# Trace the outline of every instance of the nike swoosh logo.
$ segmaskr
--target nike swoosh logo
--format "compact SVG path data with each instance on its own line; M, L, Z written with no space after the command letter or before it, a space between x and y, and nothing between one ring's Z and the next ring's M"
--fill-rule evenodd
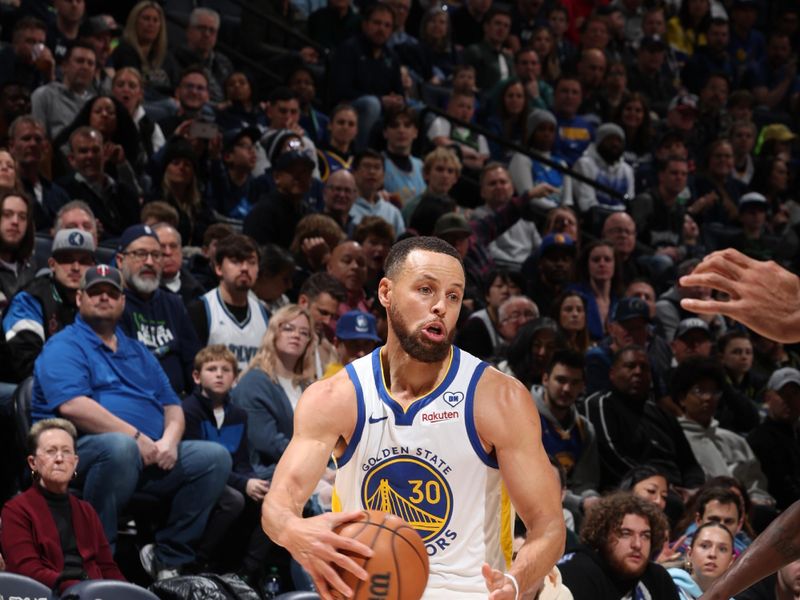
M380 422L385 420L388 419L388 416L385 416L377 418L370 416L369 419L369 423L372 424Z

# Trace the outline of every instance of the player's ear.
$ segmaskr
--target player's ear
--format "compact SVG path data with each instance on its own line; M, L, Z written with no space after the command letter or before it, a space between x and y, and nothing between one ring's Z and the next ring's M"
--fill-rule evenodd
M389 278L383 277L380 281L378 285L378 299L382 306L388 308L390 301L392 291L393 283Z

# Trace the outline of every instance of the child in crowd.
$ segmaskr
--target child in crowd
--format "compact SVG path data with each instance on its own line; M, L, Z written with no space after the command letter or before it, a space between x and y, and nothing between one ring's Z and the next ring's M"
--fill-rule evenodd
M185 423L184 440L204 440L223 444L232 456L232 468L226 488L209 518L206 530L197 550L198 567L230 556L230 550L245 548L245 552L241 562L241 573L247 581L255 584L262 575L271 545L259 525L260 505L269 488L269 482L258 478L253 471L249 458L247 439L247 412L231 403L230 391L238 372L237 361L233 353L223 345L211 345L202 349L195 357L193 375L196 389L182 401ZM231 542L223 550L223 542L227 540Z

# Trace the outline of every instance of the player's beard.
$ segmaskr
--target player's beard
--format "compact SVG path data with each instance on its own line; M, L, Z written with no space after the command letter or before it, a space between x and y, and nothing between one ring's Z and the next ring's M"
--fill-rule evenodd
M389 319L391 327L398 339L403 350L412 358L420 362L430 363L441 362L449 355L454 332L449 332L444 341L439 343L426 339L421 331L412 331L396 306L392 305L389 310Z

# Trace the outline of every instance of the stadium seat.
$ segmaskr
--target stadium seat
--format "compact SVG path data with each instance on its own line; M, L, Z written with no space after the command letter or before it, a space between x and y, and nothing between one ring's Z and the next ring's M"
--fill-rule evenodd
M41 583L25 576L7 572L0 572L0 595L4 598L15 598L13 597L25 598L29 600L52 600L53 596L51 590Z
M113 580L91 580L81 582L69 588L60 596L60 600L158 600L157 596L148 590L130 583Z

